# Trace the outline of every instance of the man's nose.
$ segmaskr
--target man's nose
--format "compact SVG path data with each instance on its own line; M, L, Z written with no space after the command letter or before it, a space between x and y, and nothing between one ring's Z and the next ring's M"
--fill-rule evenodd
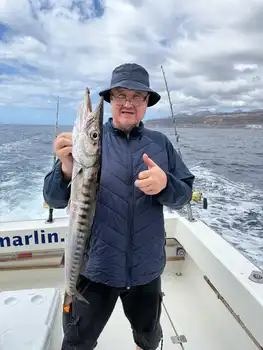
M132 103L130 101L126 99L124 106L127 107L133 107Z

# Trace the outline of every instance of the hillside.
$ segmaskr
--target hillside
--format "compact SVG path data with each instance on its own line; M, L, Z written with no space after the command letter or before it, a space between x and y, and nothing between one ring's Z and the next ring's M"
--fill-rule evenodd
M193 127L197 126L204 127L245 127L249 125L263 125L263 110L254 110L250 112L244 112L239 110L231 113L217 113L215 114L208 111L203 111L192 115L184 114L179 114L175 115L177 125L188 127ZM169 127L172 126L172 120L170 116L166 118L155 119L157 118L146 120L145 123L149 127L160 123L163 126Z

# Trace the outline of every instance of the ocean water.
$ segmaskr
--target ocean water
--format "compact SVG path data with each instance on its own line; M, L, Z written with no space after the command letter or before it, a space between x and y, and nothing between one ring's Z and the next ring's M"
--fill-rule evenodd
M179 144L183 159L196 178L194 188L199 189L208 200L208 209L203 209L201 204L194 203L192 207L193 215L203 221L259 267L263 268L263 182L262 178L263 170L263 129L257 128L237 129L200 128L184 128L178 129L180 136ZM0 125L0 226L3 221L15 221L47 218L48 212L43 206L42 190L44 176L53 166L53 143L55 131L53 126L7 125ZM178 149L173 129L165 129L160 127L160 131L167 135ZM67 215L65 210L54 210L54 217L63 217ZM59 132L72 130L70 126L60 126Z

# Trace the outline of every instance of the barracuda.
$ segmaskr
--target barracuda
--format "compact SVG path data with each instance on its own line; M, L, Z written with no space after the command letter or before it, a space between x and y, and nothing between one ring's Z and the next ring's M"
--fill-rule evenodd
M96 196L99 184L101 164L102 142L103 114L103 97L101 97L95 111L91 112L91 103L89 90L87 87L83 103L80 107L73 129L72 138L73 170L72 175L70 200L68 209L69 217L69 227L65 239L65 255L64 259L65 267L65 298L75 295L83 299L77 291L76 286L79 275L83 267L84 255L85 248L89 243L91 233L91 229L96 205Z

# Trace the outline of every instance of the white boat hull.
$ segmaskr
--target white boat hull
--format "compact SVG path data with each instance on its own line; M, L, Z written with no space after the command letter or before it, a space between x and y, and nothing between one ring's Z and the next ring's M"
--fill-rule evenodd
M252 272L257 270L259 278L262 272L220 236L200 221L190 222L176 214L165 213L165 220L167 239L167 264L162 277L164 297L162 321L164 329L164 349L209 350L246 350L263 349L263 285L260 278L254 281L249 278ZM1 223L0 236L0 280L1 290L6 291L33 288L59 288L63 297L64 274L61 262L64 246L63 241L68 222L67 218L60 218L49 224L41 220L23 222ZM129 326L119 303L99 340L98 350L107 349L120 349L125 341L125 350L134 349ZM174 344L180 335L185 342L178 344ZM130 347L125 339L130 339Z

